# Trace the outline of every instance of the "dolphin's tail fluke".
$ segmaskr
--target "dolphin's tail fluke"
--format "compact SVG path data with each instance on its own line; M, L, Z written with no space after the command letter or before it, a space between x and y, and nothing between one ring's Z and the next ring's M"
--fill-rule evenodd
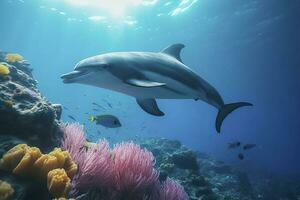
M252 104L247 102L236 102L238 103L225 104L220 108L218 114L216 118L215 124L217 132L220 133L222 124L224 119L232 112L237 109L241 107L248 106L252 106Z

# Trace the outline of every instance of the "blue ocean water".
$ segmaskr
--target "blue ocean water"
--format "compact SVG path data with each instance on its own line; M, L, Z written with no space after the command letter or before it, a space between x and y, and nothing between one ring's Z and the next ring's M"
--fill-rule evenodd
M195 150L209 153L218 159L244 168L269 170L278 173L299 173L300 165L299 153L300 137L299 113L300 107L300 26L299 19L300 8L298 0L267 0L263 1L255 0L242 1L232 0L225 1L217 0L179 0L173 1L151 0L114 1L48 0L0 0L0 50L20 53L29 61L34 69L34 76L39 82L39 89L51 101L65 105L62 120L72 122L68 115L73 116L79 122L86 125L89 139L94 140L105 137L113 142L143 137L157 136L180 140L183 144ZM167 114L163 117L154 117L143 112L136 103L134 98L110 91L94 87L74 84L65 85L60 78L61 74L71 71L76 63L84 58L106 52L117 51L159 51L171 44L180 42L187 46L182 53L182 61L214 86L220 93L226 102L248 101L254 104L254 108L243 108L230 115L224 122L221 134L216 133L214 126L217 110L211 106L200 101L186 100L158 100L159 106ZM123 126L119 129L106 129L92 123L88 120L91 115L104 113L118 116ZM227 143L238 140L247 143L256 143L258 147L245 153L245 160L241 161L237 159L237 152L227 151ZM103 112L93 111L93 101L105 107Z

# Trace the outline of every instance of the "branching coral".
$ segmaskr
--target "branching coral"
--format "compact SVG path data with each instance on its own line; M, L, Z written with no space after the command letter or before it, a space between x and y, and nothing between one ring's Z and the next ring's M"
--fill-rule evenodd
M0 199L3 200L7 200L11 199L14 193L14 190L10 184L4 181L1 181L0 179Z
M159 200L188 200L189 198L187 194L185 193L184 189L180 184L169 178L167 178L167 179L164 183L162 187L160 196Z
M15 63L15 62L19 62L25 59L19 54L10 53L8 54L7 54L5 58L6 62Z
M68 194L71 188L71 181L66 172L64 169L54 169L49 172L47 176L47 186L49 191L52 196L58 198L63 197L67 197Z

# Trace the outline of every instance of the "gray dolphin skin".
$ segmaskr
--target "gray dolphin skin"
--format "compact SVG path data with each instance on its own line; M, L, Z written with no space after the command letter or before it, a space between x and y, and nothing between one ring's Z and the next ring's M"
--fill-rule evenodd
M222 123L226 116L236 109L245 106L251 106L252 104L244 102L225 104L222 98L215 88L208 83L182 62L180 55L181 50L184 48L184 44L175 44L166 48L160 52L115 52L103 54L85 59L76 64L74 71L61 76L64 83L77 83L90 85L119 92L135 97L138 104L147 113L157 116L163 116L164 114L159 108L155 99L188 99L201 100L217 108L218 112L215 123L217 132L220 132Z

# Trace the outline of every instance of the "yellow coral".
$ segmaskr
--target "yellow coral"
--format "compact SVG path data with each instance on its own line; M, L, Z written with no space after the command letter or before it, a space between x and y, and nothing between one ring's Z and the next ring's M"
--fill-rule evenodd
M48 173L50 171L54 169L62 167L62 165L61 165L56 157L48 154L44 155L43 155L34 163L33 167L39 172L39 177L44 178Z
M63 197L67 197L67 195L69 192L71 188L71 181L66 172L64 169L55 169L51 171L50 171L47 176L47 186L50 193L53 197L58 198Z
M24 156L25 155L28 148L29 147L25 144L19 144L14 147L7 152L0 161L0 165L2 169L8 170L12 170L16 168L16 167L20 162L21 160Z
M64 169L65 169L68 176L72 179L77 172L78 168L77 165L72 159L69 153L70 152L64 151L65 158Z
M34 173L32 166L36 160L42 156L42 153L41 153L39 148L33 147L28 147L25 154L19 163L14 169L13 172L14 174L23 175L31 175L33 171Z
M0 162L1 168L8 170L12 170L14 174L23 175L30 175L33 169L32 168L33 163L42 155L39 149L35 147L30 147L25 144L20 144L16 146L15 146L4 155Z
M48 154L41 156L34 164L34 168L39 169L41 177L45 177L49 171L50 171L57 168L64 168L70 178L74 178L73 177L77 171L77 166L72 160L69 153L67 151L63 151L59 148L55 148L53 151Z
M72 160L70 155L68 151L63 151L59 148L55 148L52 152L43 155L38 148L34 147L30 147L25 144L19 144L14 147L6 153L0 161L0 168L11 171L15 174L21 175L29 177L33 177L39 180L42 180L47 178L48 188L50 192L53 196L57 198L61 197L65 197L68 192L70 188L70 182L76 173L78 168L74 161Z
M0 75L6 75L10 74L10 70L9 69L6 65L2 64L0 64Z
M4 181L1 181L0 179L0 199L3 200L7 200L11 199L14 193L14 190L10 184Z
M13 63L22 61L24 58L19 54L10 53L6 55L5 60L8 62Z

